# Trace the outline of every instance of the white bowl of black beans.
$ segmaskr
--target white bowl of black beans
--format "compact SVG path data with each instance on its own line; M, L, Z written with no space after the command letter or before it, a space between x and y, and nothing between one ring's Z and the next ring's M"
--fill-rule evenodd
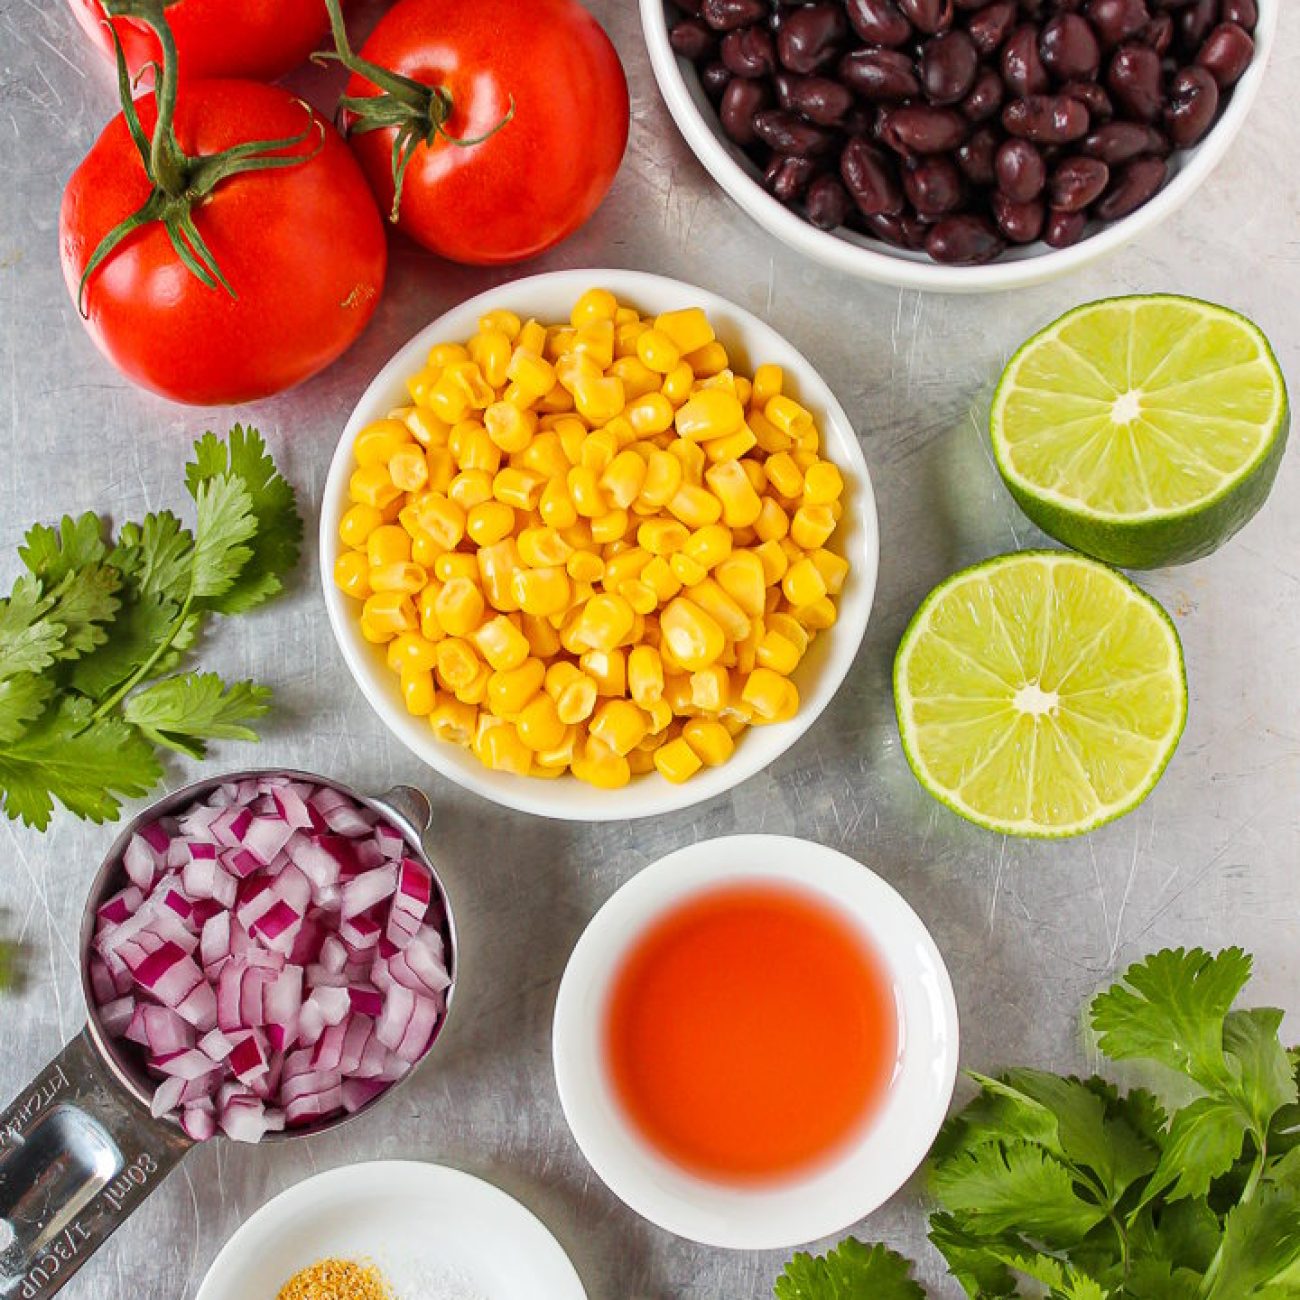
M682 134L711 175L744 210L778 239L843 272L904 287L944 292L997 291L1034 284L1074 271L1151 229L1186 201L1222 158L1251 110L1274 42L1282 0L640 0L645 37L659 87Z

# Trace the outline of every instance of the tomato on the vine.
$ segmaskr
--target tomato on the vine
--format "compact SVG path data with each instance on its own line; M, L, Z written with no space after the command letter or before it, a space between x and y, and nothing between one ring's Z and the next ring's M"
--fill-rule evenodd
M329 0L339 55L354 72L342 104L354 149L382 207L397 213L398 227L427 247L452 260L474 264L504 264L535 256L569 236L591 216L611 186L627 143L629 108L626 78L614 47L597 21L574 0L401 0L383 17L357 57L348 46L336 0Z
M319 44L329 25L323 0L178 0L165 11L177 45L181 70L185 78L240 77L272 81L303 63ZM159 44L148 24L132 17L115 17L113 21L132 76L161 57ZM114 59L114 48L102 0L68 0L78 21L98 50L110 61Z
M66 185L60 216L60 247L65 279L97 345L129 378L174 400L202 404L235 403L273 394L311 376L339 356L365 327L377 304L387 267L384 226L359 168L339 134L285 89L250 81L195 81L178 88L175 52L158 0L130 0L133 11L149 14L165 50L158 91L133 103L124 88L123 112L110 123Z

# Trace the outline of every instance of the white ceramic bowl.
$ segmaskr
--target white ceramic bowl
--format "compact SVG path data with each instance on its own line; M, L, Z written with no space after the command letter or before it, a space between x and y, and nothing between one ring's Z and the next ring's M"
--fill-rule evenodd
M861 864L829 848L786 836L745 835L700 842L657 861L620 888L595 916L574 949L560 986L553 1028L553 1056L559 1095L573 1135L595 1172L632 1209L666 1230L705 1244L734 1249L786 1249L843 1230L885 1203L909 1178L931 1147L951 1101L958 1061L958 1022L952 987L940 953L919 918L893 888ZM830 1165L798 1181L752 1190L714 1184L691 1175L659 1156L629 1124L613 1091L605 1063L604 1024L611 987L627 952L656 920L683 901L725 883L756 881L792 886L826 900L866 935L894 978L902 1043L901 1062L880 1113L859 1140Z
M1100 259L1158 225L1184 204L1222 159L1244 123L1260 87L1276 37L1282 0L1259 0L1255 58L1211 132L1192 150L1174 155L1175 174L1155 198L1128 217L1104 227L1072 247L1054 251L1041 242L1010 250L994 263L972 268L933 263L923 252L905 251L854 232L824 232L778 202L763 186L757 168L727 139L690 63L677 57L669 42L665 0L640 0L642 24L653 70L668 108L687 143L716 181L745 212L777 238L801 252L840 271L870 280L913 289L955 293L999 291L1032 285L1062 276Z
M861 645L873 599L878 563L878 525L870 477L853 426L828 386L794 347L757 317L708 291L660 276L624 270L581 270L553 272L505 284L461 304L421 331L383 368L361 399L343 431L325 484L320 519L321 575L331 626L344 658L363 693L392 733L440 774L498 804L541 815L581 821L617 820L655 815L687 807L724 792L768 765L798 740L829 703L847 673ZM600 791L570 776L547 781L488 770L468 751L436 739L426 721L406 712L396 676L385 664L383 648L370 645L359 632L359 606L336 587L331 576L341 546L337 526L347 507L354 435L366 424L408 401L404 381L421 367L432 344L473 335L479 315L501 306L544 321L567 320L574 300L593 285L601 285L648 314L695 304L704 308L736 363L749 369L762 362L775 362L785 368L789 390L817 417L825 454L840 467L845 481L846 512L829 545L851 562L851 573L838 600L839 618L834 627L818 636L795 676L802 700L798 716L786 723L749 729L726 764L700 772L685 784L673 785L655 773L637 777L621 791Z
M477 1300L585 1300L585 1291L569 1259L542 1223L523 1206L494 1186L457 1169L409 1161L381 1161L333 1169L296 1184L259 1209L223 1246L199 1289L196 1300L270 1300L295 1273L324 1258L351 1258L375 1264L402 1297L473 1296Z

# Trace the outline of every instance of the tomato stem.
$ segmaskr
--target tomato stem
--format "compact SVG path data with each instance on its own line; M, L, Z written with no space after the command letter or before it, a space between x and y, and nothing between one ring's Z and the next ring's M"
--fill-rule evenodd
M108 23L115 50L119 93L124 121L152 186L151 194L142 206L107 233L90 256L80 280L77 303L82 316L89 315L85 302L88 280L132 232L155 222L162 224L181 263L207 287L237 297L194 221L193 209L228 178L245 172L297 166L311 159L324 146L324 127L303 103L308 120L302 132L282 138L247 142L213 154L189 157L180 146L174 127L178 88L178 53L164 10L177 0L102 0L107 15L142 20L155 33L162 55L161 65L153 63L157 118L151 137L145 131L134 100L132 79L121 42L113 22ZM315 130L321 138L308 154L280 152L304 144Z
M515 115L515 102L512 95L505 115L487 131L473 137L456 137L445 128L454 108L453 96L445 86L428 84L392 71L359 55L352 49L338 0L325 0L335 49L312 56L319 61L333 60L373 83L381 93L370 96L342 96L338 106L346 134L393 128L392 159L394 194L389 221L398 222L405 175L412 158L420 146L432 147L440 137L448 144L464 149L484 142L508 124Z

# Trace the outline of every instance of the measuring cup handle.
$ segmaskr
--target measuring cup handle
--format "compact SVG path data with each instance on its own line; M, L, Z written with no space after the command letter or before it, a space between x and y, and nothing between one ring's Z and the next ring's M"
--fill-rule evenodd
M5 1300L43 1300L58 1293L80 1267L173 1169L193 1143L176 1126L153 1119L112 1073L87 1030L81 1031L0 1116L0 1299Z

